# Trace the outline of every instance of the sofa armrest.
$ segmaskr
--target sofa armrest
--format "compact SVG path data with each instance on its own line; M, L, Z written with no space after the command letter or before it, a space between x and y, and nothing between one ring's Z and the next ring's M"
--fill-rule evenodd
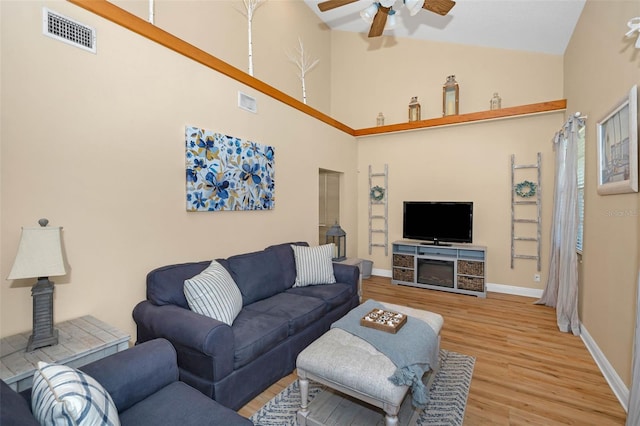
M164 339L156 339L117 353L79 368L98 381L110 394L119 412L122 412L168 385L178 380L179 376L176 358L176 353L171 343Z
M334 275L337 282L341 283L345 283L351 285L355 295L358 291L358 285L360 273L359 267L354 265L350 265L338 263L333 263Z
M157 338L163 338L169 340L174 346L178 354L179 367L212 380L217 380L228 375L233 371L234 350L234 336L230 326L217 320L174 305L157 306L148 301L142 301L133 309L133 317L137 325L138 333L138 343Z

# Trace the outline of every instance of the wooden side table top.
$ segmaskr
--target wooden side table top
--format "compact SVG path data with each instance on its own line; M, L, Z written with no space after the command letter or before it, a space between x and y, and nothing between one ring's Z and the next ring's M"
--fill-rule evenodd
M26 352L28 339L32 332L30 331L0 339L0 378L16 390L21 391L31 386L32 377L39 361L67 365L76 368L117 352L127 349L130 335L91 316L85 316L56 324L55 328L59 330L59 340L57 345L39 348L31 352Z

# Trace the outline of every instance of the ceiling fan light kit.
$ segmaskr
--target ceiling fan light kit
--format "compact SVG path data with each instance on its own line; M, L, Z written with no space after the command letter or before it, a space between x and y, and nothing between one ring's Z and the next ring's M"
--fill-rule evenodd
M455 75L449 75L443 87L443 116L455 115L459 115L459 86L455 79Z
M393 7L397 0L378 0L359 13L361 18L371 26L367 37L377 37L382 35L383 31L395 28L396 24L395 11ZM444 16L451 10L456 3L452 0L402 0L408 11L411 16L417 14L420 9L425 9L431 12ZM320 11L324 12L356 2L358 0L326 0L317 4Z
M410 16L414 16L423 8L425 1L426 0L403 0L405 6L409 12Z

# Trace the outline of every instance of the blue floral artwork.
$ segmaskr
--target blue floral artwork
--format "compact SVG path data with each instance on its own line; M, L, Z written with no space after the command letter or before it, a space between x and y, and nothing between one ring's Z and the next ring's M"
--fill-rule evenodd
M187 211L253 210L269 210L274 208L274 191L275 187L274 172L274 151L273 147L194 127L185 127L186 149L186 167Z

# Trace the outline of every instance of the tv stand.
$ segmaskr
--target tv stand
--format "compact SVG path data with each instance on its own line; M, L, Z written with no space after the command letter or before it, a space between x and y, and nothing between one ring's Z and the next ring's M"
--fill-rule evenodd
M392 284L412 286L429 289L486 297L486 247L462 244L435 244L428 242L402 240L393 242Z

